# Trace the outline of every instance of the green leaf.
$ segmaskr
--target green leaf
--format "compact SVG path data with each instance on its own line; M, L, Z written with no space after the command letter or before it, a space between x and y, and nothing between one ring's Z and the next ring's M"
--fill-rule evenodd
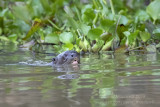
M8 8L4 9L3 9L1 13L0 11L0 17L4 17L7 12L8 12Z
M100 38L100 36L103 32L103 30L99 28L93 28L95 29L91 29L88 33L87 36L90 40L94 40Z
M45 42L50 43L59 44L60 41L59 38L58 34L54 33L50 33L52 34L48 34L45 38Z
M50 12L51 10L51 8L48 0L43 1L45 0L40 0L42 7L43 5L44 10L46 10L46 12Z
M68 44L64 44L62 48L66 51L68 50L72 50L73 48L73 44L71 43L66 43Z
M104 0L100 0L100 2L103 8L102 11L102 15L104 16L108 14L109 10L108 9L107 2Z
M151 36L150 33L146 32L140 32L140 36L143 42L145 42L149 40Z
M93 7L87 7L83 9L82 12L83 12L82 15L82 20L86 23L92 23L93 19L95 18L95 14L93 9L91 8Z
M79 47L85 52L87 52L87 46L85 46L83 41L79 41Z
M160 0L156 0L152 2L151 2L148 6L146 10L147 12L153 19L155 21L158 19L160 19Z
M101 28L102 28L107 31L114 25L114 21L108 19L104 19L100 21L100 24Z
M106 32L100 35L100 37L101 39L105 41L111 37L113 35L111 34Z
M17 39L17 34L13 34L9 36L8 39L12 41L13 42L15 42Z
M126 25L128 22L128 18L125 16L121 15L121 17L119 23L120 24Z
M128 31L123 32L123 33L127 38L127 42L126 40L127 44L126 42L127 45L130 44L134 43L137 38L138 34L139 34L139 30L134 31L136 32L131 33Z
M92 51L94 52L98 52L104 44L104 41L102 40L98 40L95 42L97 43L92 46Z
M84 38L84 41L79 41L79 47L85 52L92 50L91 49L91 47L88 41Z
M30 15L29 10L26 5L16 5L18 6L13 6L12 9L13 9L13 13L15 17L24 21L27 23L29 23L29 22L31 19L31 13Z
M145 12L147 11L141 10L140 10L136 12L136 16L138 16L138 19L141 21L145 21L149 19L149 15Z
M67 19L68 19L67 22L67 26L73 28L75 30L79 29L78 28L78 24L72 17L68 16Z
M8 38L4 36L0 36L0 40L5 41L9 41L9 39Z
M91 28L92 27L85 25L87 24L81 23L80 22L80 26L79 24L81 31L82 29L83 34L86 35L88 34L88 32Z
M112 43L114 39L109 40L111 41L106 41L105 45L103 46L101 50L104 51L108 50L112 45Z
M118 25L117 28L117 32L118 36L120 39L121 40L125 37L123 32L127 31L128 29L128 27L123 25Z
M80 53L80 49L79 46L75 45L74 46L75 52L76 50L79 54Z
M160 36L160 28L158 28L154 30L153 33L154 34L157 36Z
M59 37L61 42L64 43L72 43L73 41L73 34L70 32L64 32L62 33L61 33Z
M42 23L42 21L41 20L36 18L34 21L33 25L32 26L27 34L25 38L22 39L25 40L31 37L31 35L37 31L40 27Z

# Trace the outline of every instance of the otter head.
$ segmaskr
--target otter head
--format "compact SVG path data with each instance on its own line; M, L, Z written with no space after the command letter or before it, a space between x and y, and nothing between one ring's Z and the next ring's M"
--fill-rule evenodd
M66 53L65 63L63 64L79 64L80 62L80 55L75 51L70 51L70 53Z
M66 51L60 54L54 58L52 60L53 65L57 66L58 65L75 64L73 65L78 64L80 63L80 57L79 53L76 53L78 52L71 50L73 51Z

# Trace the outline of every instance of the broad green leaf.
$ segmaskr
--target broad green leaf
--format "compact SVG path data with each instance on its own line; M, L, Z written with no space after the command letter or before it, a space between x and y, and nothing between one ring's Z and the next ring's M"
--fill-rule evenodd
M0 36L0 40L3 41L9 41L9 39L8 38L4 36Z
M83 41L79 41L79 47L85 52L87 52L87 45L86 47Z
M78 28L78 24L72 17L68 16L67 19L68 19L67 22L67 26L73 28L75 30L79 29Z
M71 43L66 43L68 44L64 44L62 48L66 51L68 50L72 50L73 48L73 44Z
M83 12L82 15L82 20L86 23L92 23L93 19L95 18L95 14L93 8L91 7L87 8L89 7L87 7L81 11Z
M119 37L121 41L124 37L124 33L122 33L128 30L128 27L123 25L118 25L117 30L118 37Z
M13 9L13 13L15 17L24 21L27 23L29 23L29 22L31 19L31 13L30 15L29 10L26 5L16 5L18 6L13 6L12 9Z
M143 42L145 42L149 40L151 36L150 33L146 32L140 32L140 36Z
M99 28L93 28L95 29L91 29L88 33L87 36L90 40L94 40L100 38L100 36L103 32L103 30Z
M4 9L2 9L4 10L0 12L0 17L4 17L7 12L8 12L8 8Z
M149 15L145 12L147 11L141 10L140 10L136 12L136 16L138 16L138 19L141 21L145 21L149 19Z
M16 41L18 36L16 35L18 34L13 34L11 35L7 38L13 42L15 42Z
M158 19L160 19L160 0L156 0L152 2L151 2L148 6L146 10L148 14L152 17L154 21Z
M84 41L79 41L79 47L85 52L92 50L91 49L91 47L88 41L84 38Z
M121 15L121 17L119 23L120 24L127 25L128 21L128 18L125 16ZM119 17L118 16L118 18L119 18Z
M153 33L153 34L160 33L160 28L158 28L154 30Z
M139 31L139 30L134 31L136 32L131 33L128 31L123 32L123 33L127 38L127 42L126 40L127 44L126 42L127 45L130 44L134 43L137 38Z
M104 0L100 0L100 2L103 8L102 11L102 15L104 16L108 14L109 10L108 9L107 2Z
M105 41L111 37L113 35L111 34L106 32L100 35L100 37L101 39Z
M107 19L102 19L101 21L100 19L100 24L101 28L102 28L106 31L107 31L114 25L114 21Z
M86 25L87 24L82 23L81 22L79 26L82 31L84 35L87 35L89 30L91 29L91 27Z
M48 13L47 14L49 13L49 10L48 12L44 6L46 4L41 3L44 2L47 4L48 1L46 0L45 1L39 0L31 0L30 3L27 4L27 6L29 10L29 12L32 17L33 19L33 17L40 18L41 18L44 13ZM49 8L49 6L45 6L48 8Z
M154 30L153 33L154 34L157 36L160 36L160 28L158 28Z
M94 52L98 52L104 44L104 41L102 40L98 40L95 42L97 43L92 46L92 51Z
M60 34L59 38L62 43L72 43L73 41L73 34L70 32L64 32Z
M80 53L80 49L79 46L75 45L74 44L75 52L76 50L79 54Z
M25 40L31 37L31 35L37 31L40 27L42 23L43 22L39 19L35 19L33 24L26 36L26 37L22 39Z
M103 46L101 50L103 51L107 51L110 47L111 49L112 43L114 39L109 40L111 41L106 41L105 45Z
M45 42L50 43L59 44L60 40L59 42L59 38L58 34L54 33L50 33L52 34L48 34L45 38Z
M41 4L46 12L50 12L51 10L51 8L48 0L43 1L45 0L40 0ZM37 1L38 1L39 0L37 0Z
M17 28L17 31L21 32L25 33L23 32L28 32L29 31L31 26L28 24L24 22L26 21L20 20L15 20L14 23L15 24L18 29L19 27L19 31ZM12 29L14 28L9 28Z

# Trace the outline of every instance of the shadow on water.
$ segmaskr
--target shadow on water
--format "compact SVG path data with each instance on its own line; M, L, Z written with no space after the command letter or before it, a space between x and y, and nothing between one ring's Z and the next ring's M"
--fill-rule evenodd
M32 52L20 50L16 48L12 48L12 49L0 46L0 99L0 105L3 107L68 107L131 107L148 107L152 106L157 107L159 106L160 94L160 66L159 68L160 60L160 54L155 53L153 54L146 54L132 53L131 55L117 54L119 55L107 54L96 55L94 54L89 54L81 57L81 64L75 67L71 66L67 66L55 68L53 68L50 66L42 66L49 63L53 56L49 56L44 54L33 54Z

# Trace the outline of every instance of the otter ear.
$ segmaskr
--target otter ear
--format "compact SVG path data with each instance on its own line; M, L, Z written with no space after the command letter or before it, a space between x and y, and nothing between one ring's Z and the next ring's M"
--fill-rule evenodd
M52 58L52 61L55 62L56 60L56 58Z

